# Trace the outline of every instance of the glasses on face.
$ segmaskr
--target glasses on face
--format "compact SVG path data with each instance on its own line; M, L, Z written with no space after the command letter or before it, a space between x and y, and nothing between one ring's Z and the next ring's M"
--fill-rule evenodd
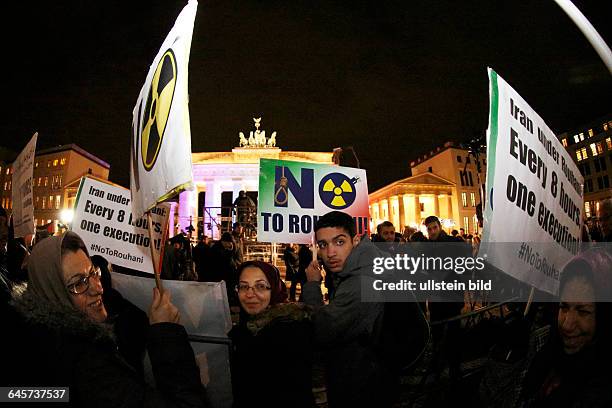
M243 294L247 293L249 289L253 289L254 292L260 294L264 293L269 290L271 290L271 286L266 283L262 282L258 282L253 286L251 286L245 283L241 283L237 285L236 286L235 288L238 293L242 293Z
M87 276L80 277L76 282L66 286L70 293L75 294L81 294L85 292L89 289L89 283L91 278L95 278L100 279L101 275L101 271L98 267L92 266Z

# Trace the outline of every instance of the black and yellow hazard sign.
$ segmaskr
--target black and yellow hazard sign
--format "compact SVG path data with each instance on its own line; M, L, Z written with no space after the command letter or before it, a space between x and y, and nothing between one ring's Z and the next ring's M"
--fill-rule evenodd
M330 173L321 179L319 186L319 195L322 201L327 207L338 210L349 207L355 201L356 195L355 185L358 179L356 178L350 179L345 175L341 173Z
M172 49L168 49L161 58L153 75L142 119L141 142L141 154L144 167L148 172L152 169L156 161L161 147L173 100L177 79L177 64L175 55Z

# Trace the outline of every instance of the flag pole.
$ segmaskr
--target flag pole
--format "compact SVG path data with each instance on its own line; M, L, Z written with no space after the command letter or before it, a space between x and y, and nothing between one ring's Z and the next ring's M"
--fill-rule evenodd
M532 304L535 292L535 287L532 286L530 292L529 296L524 312L524 316L527 316L529 312L531 304Z
M152 221L152 217L150 211L147 211L147 223L150 241L150 246L149 244L151 254L152 262L153 263L156 286L160 292L163 292L163 287L160 276L159 265L158 260L156 260L154 248L153 236ZM160 241L160 247L162 244Z

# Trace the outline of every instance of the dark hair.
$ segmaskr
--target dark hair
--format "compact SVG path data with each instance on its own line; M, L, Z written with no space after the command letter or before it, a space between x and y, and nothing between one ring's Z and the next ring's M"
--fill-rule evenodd
M235 243L235 241L233 235L229 232L224 232L221 237L220 241L230 242Z
M430 224L431 223L435 222L440 225L441 225L439 218L436 216L432 216L434 215L430 216L429 216L425 219L423 224L426 226Z
M345 213L338 211L333 211L326 214L319 218L315 224L314 230L315 234L319 229L324 228L332 228L336 227L344 229L348 233L351 238L355 237L356 233L356 229L354 220L351 216Z
M389 221L383 221L382 223L378 224L377 229L377 233L380 234L383 227L394 227L393 223L392 223Z
M82 250L89 256L87 248L85 244L81 238L77 234L73 232L67 232L62 240L61 248L61 252L62 256L67 252L77 252L78 250Z
M8 220L8 214L6 210L2 207L0 207L0 217L6 217Z
M612 273L612 256L608 254L605 250L596 249L584 252L573 258L563 269L560 275L559 296L567 283L573 279L580 278L585 279L593 288L595 297L596 311L596 335L598 343L606 346L612 339L612 303L609 301L612 294L612 285L611 281Z
M429 241L421 231L417 231L410 236L410 242L424 242Z

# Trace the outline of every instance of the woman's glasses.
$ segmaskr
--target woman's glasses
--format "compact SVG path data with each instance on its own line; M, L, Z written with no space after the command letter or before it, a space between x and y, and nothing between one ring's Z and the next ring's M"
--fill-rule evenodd
M238 293L247 293L249 289L253 289L255 293L261 294L271 289L271 287L266 283L261 282L257 282L254 286L251 286L245 283L241 283L236 286L235 288Z
M66 286L70 293L75 294L81 294L87 291L89 287L89 283L90 279L94 277L100 280L101 274L101 270L97 267L92 265L90 271L87 276L80 277L76 282Z

